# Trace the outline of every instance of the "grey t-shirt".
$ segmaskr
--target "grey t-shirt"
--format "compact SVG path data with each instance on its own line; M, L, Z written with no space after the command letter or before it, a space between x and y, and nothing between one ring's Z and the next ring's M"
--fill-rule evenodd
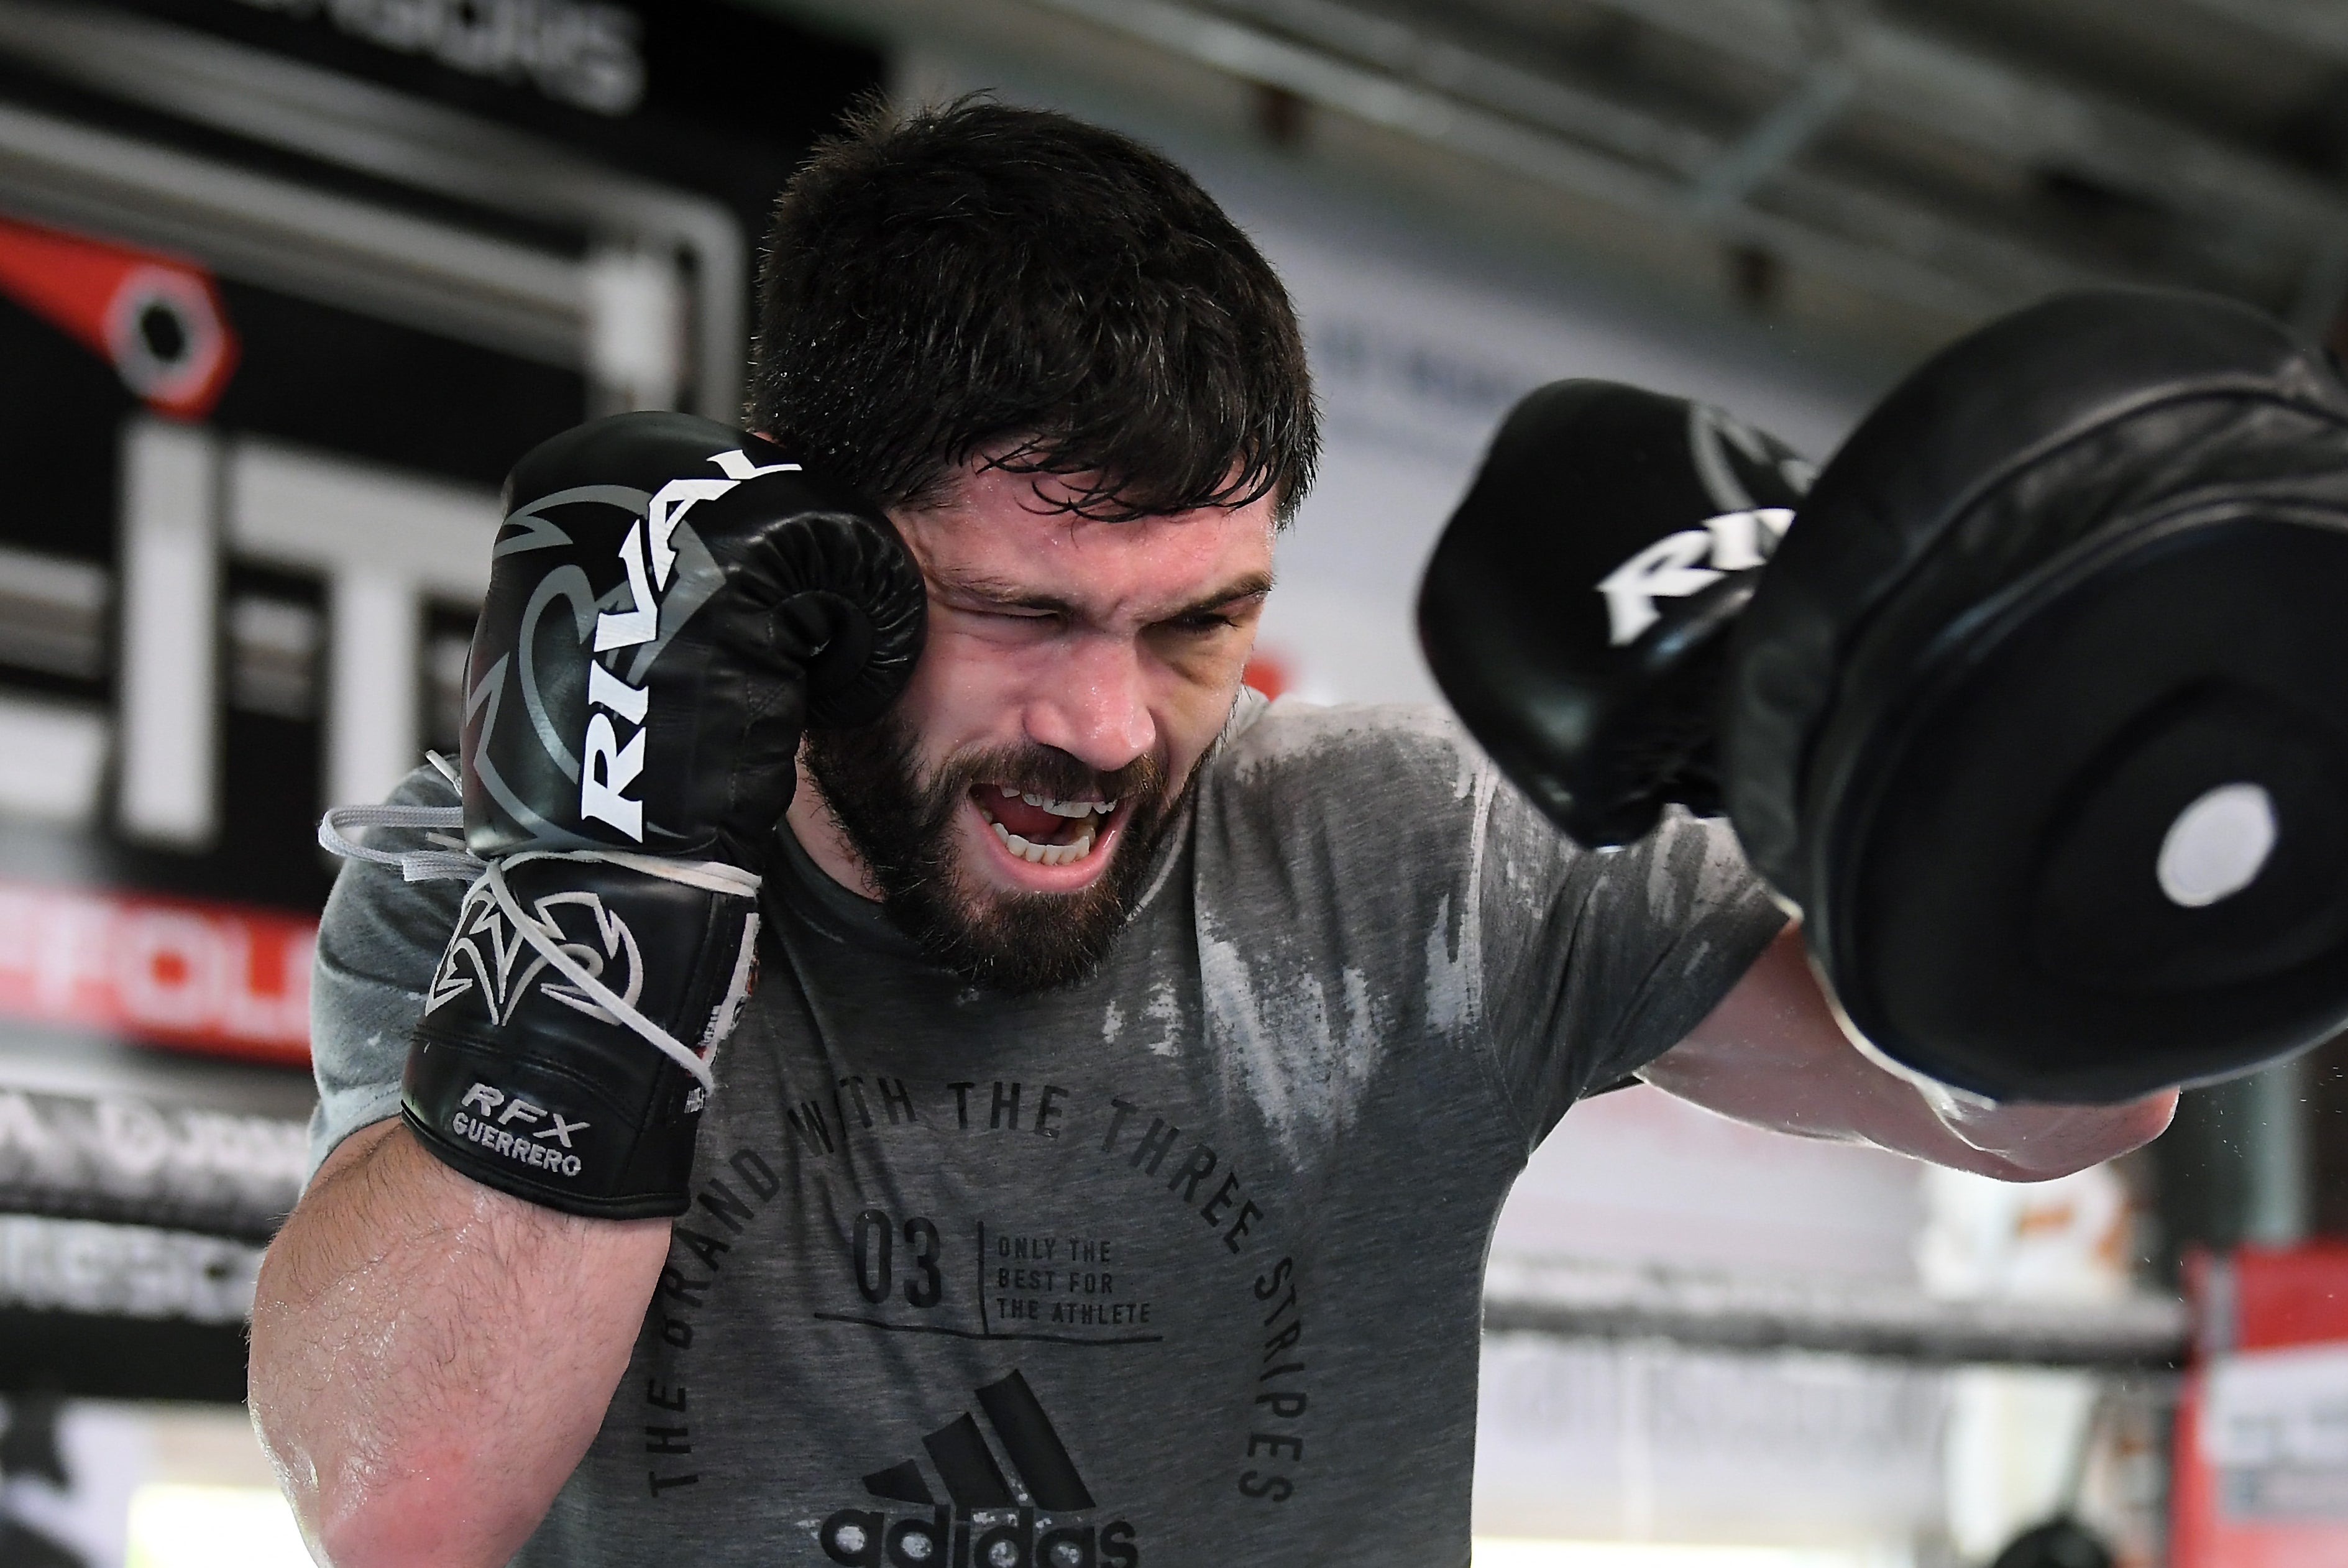
M1095 977L1024 998L975 991L934 969L877 912L796 855L770 869L760 972L701 1134L694 1199L600 1434L519 1563L865 1563L949 1568L1123 1568L1339 1563L1410 1568L1467 1563L1482 1268L1496 1212L1529 1151L1576 1099L1666 1050L1722 997L1782 923L1724 827L1676 814L1641 845L1603 856L1575 851L1435 711L1249 702L1234 713L1128 925ZM316 1016L319 1157L355 1127L394 1113L405 1043L461 890L351 865L321 929ZM448 786L419 771L402 794L446 802Z

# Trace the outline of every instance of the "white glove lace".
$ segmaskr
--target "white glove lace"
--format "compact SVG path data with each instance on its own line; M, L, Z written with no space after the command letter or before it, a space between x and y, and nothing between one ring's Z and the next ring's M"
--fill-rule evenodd
M747 993L759 918L751 912L727 993L699 1050L687 1047L586 970L561 947L559 930L527 914L506 883L505 867L539 860L600 861L755 903L762 881L757 875L725 862L675 861L622 851L524 851L487 862L461 846L463 810L460 806L359 805L333 808L321 820L317 837L322 847L339 857L399 868L406 882L468 878L467 902L484 888L519 934L567 981L610 1016L675 1061L708 1091L716 1087L709 1062ZM429 841L450 848L400 851L376 849L347 837L345 830L376 827L423 830Z

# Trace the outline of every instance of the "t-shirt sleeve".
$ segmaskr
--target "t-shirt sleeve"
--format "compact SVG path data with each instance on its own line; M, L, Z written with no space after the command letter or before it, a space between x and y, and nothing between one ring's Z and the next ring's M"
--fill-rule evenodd
M1480 862L1488 1037L1505 1093L1532 1145L1546 1135L1579 1097L1634 1072L1675 1045L1726 995L1784 924L1786 917L1746 861L1728 824L1671 810L1654 830L1633 845L1595 854L1575 847L1505 780L1493 780Z
M410 1030L421 1015L427 988L458 913L466 884L458 879L407 883L397 869L353 859L344 862L322 918L312 979L310 1042L319 1099L309 1124L311 1172L353 1131L396 1114ZM434 770L425 767L411 774L389 797L394 803L440 806L457 804L456 790ZM402 830L375 830L376 841L389 841Z

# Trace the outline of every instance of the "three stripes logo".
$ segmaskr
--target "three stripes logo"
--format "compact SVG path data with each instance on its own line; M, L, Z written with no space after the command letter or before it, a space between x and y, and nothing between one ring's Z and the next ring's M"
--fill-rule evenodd
M913 1458L863 1477L863 1486L875 1500L927 1507L930 1512L892 1518L877 1509L849 1507L832 1513L819 1527L819 1542L831 1562L860 1568L1140 1568L1135 1528L1124 1519L1105 1524L1068 1522L1065 1515L1092 1511L1097 1504L1057 1431L1024 1377L1015 1370L973 1391L996 1446L968 1410L921 1440L940 1488L934 1490L919 1460ZM1012 1474L996 1461L997 1448Z

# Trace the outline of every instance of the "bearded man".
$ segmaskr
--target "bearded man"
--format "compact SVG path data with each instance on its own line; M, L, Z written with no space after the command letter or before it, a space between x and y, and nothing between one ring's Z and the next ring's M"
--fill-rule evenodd
M1587 854L1560 837L1437 711L1266 704L1241 685L1283 524L1313 479L1318 434L1301 331L1272 269L1192 180L1151 150L1059 116L976 102L901 119L870 115L818 154L781 197L763 279L750 424L782 450L877 502L920 570L928 634L908 686L877 722L810 731L758 895L757 985L718 1057L687 1180L660 1218L562 1210L473 1178L400 1117L402 1065L459 906L455 887L349 867L319 934L316 1175L267 1260L253 1323L252 1408L314 1551L334 1564L894 1563L981 1568L1467 1563L1483 1256L1513 1177L1579 1096L1633 1075L1725 1113L2020 1179L2076 1170L2156 1133L2170 1096L2109 1109L1952 1109L1852 1048L1726 827L1680 813L1619 854ZM451 785L420 769L396 799L445 805ZM539 1149L477 1110L475 1142Z

